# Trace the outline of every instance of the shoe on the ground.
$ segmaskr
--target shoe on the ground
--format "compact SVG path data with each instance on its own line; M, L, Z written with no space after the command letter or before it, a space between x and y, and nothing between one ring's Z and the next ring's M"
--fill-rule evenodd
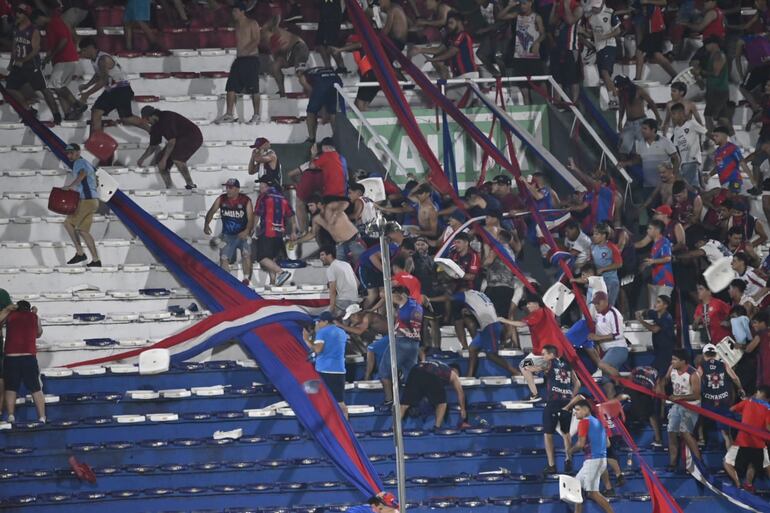
M605 497L613 497L617 494L616 493L613 487L603 491L602 494Z
M625 476L622 473L616 477L617 486L620 487L624 486L626 482Z
M100 260L93 260L93 261L87 264L87 267L93 268L94 267L102 267L102 264Z
M67 261L67 265L70 265L79 263L87 260L87 258L85 254L77 254L69 260Z
M7 422L12 424L15 423L15 419L16 420L14 415L8 415L7 420Z
M60 125L62 122L62 117L61 113L57 112L53 114L53 121L55 125Z
M189 184L185 185L185 189L190 190L196 189L197 187L197 185L193 183L194 184Z
M548 475L552 475L557 473L557 470L555 465L548 465L543 469L542 473L544 476Z
M242 280L242 284L246 285L247 286L251 285L250 284L250 280L245 278L243 279Z
M542 401L542 397L538 394L533 394L535 395L530 395L528 402L537 402Z
M571 474L573 471L573 465L571 459L566 459L564 463L564 473L567 474Z
M742 485L742 489L750 493L755 493L755 489L754 485L747 482Z
M281 286L290 278L291 274L287 271L282 271L276 278L276 286Z
M762 194L762 191L757 187L755 186L750 189L747 190L747 193L750 195L754 196L758 196Z
M42 424L45 424L47 420L48 419L44 416L40 417L39 416L38 422Z
M247 124L259 124L261 120L260 114L256 113L248 120Z
M393 405L393 401L387 401L389 402L385 402L378 406L377 410L381 413L387 413L391 412Z
M655 448L662 448L663 446L662 442L658 441L653 441L651 444L652 447Z
M215 124L228 123L234 123L238 121L237 117L231 114L227 113L226 113L219 117L215 120Z

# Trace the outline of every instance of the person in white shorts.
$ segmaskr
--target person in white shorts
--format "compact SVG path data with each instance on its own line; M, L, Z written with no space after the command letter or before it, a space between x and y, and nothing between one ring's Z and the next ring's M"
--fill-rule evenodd
M587 496L592 500L606 513L614 513L613 509L607 500L600 492L600 483L602 474L607 470L607 435L605 429L600 420L591 415L591 406L585 399L576 403L573 408L575 415L579 421L578 426L578 441L568 451L567 457L571 458L577 451L584 450L584 463L576 476ZM582 513L584 503L575 503L575 513Z

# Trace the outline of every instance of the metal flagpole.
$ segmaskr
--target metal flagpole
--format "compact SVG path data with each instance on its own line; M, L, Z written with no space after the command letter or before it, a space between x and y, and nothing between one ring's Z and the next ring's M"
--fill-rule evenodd
M396 472L398 488L398 496L400 511L404 512L406 508L405 461L405 454L403 440L401 416L400 412L401 408L399 393L399 384L395 332L395 319L392 296L391 270L389 244L384 232L385 220L381 215L379 221L381 257L383 274L390 355L391 376L393 400L393 416L394 440L396 451Z

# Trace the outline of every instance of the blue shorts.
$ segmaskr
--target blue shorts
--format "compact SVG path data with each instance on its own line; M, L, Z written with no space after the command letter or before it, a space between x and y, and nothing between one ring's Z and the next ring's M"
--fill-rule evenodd
M704 409L730 419L735 419L733 412L731 412L727 403L728 399L723 400L725 401L712 402L706 399L703 399L701 405ZM720 423L722 422L713 421L716 425L716 429L719 431L725 431L730 432L731 428L725 424Z
M405 382L411 370L417 363L419 353L420 341L403 337L396 338L396 355L397 371L401 376L401 380ZM392 375L390 357L390 347L388 344L378 364L378 377L381 379L392 379Z
M220 248L220 260L225 260L226 258L229 263L234 263L236 258L236 253L239 249L243 259L251 259L251 242L250 238L244 239L239 238L237 234L223 234L221 236L224 245Z
M337 91L334 86L335 83L343 84L339 78L319 79L314 85L307 106L306 112L310 113L317 114L324 108L326 113L331 115L336 113L338 104Z
M612 77L614 72L614 66L616 61L617 47L613 46L606 46L597 52L596 57L598 72L607 71Z
M149 22L151 17L150 11L151 7L151 2L148 0L128 0L125 7L124 14L124 22L126 23L142 21L143 22Z
M375 354L376 361L380 362L379 361L386 350L389 346L389 340L388 336L384 336L374 341L368 345L367 350Z
M477 348L486 353L497 354L502 332L502 326L499 322L495 322L478 331L476 335L470 343L470 347Z
M629 351L627 347L612 347L605 351L601 361L611 366L619 371L628 359Z
M382 273L375 268L367 265L360 265L358 269L358 275L360 283L367 289L383 288L384 284Z

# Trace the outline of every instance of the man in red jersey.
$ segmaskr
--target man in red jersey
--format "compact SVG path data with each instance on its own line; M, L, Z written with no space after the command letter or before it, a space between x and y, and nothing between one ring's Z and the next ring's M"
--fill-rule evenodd
M0 312L0 326L5 322L6 330L5 353L3 364L3 377L5 385L5 401L8 413L8 422L15 423L15 410L17 394L22 383L32 396L37 412L39 422L46 423L45 402L40 380L40 373L36 356L36 341L43 333L41 322L37 315L37 307L31 307L29 302L22 300L15 304L10 304Z

